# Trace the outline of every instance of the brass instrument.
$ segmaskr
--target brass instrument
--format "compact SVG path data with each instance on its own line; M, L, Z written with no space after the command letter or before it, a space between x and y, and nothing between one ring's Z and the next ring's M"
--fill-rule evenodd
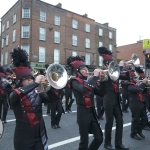
M115 81L119 78L120 74L120 68L116 61L113 61L109 63L108 69L104 70L103 71L108 73L109 77L113 80ZM94 72L89 72L89 74L93 73Z
M38 88L39 91L47 92L50 88L51 86L57 89L62 89L67 83L68 77L67 73L65 69L62 65L58 64L53 64L49 65L49 66L46 71L46 77L48 81L48 84L49 85L45 86L42 84L40 84L40 86Z

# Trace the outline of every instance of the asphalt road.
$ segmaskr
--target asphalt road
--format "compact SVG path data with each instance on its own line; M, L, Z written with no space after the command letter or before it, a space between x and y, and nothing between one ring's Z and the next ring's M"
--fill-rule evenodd
M78 127L76 119L76 104L73 104L72 111L74 112L63 114L62 116L60 124L61 128L59 129L52 129L50 125L50 120L51 122L50 116L46 116L46 107L43 107L43 113L47 131L48 137L48 141L49 149L56 150L76 150L78 149L79 139L79 134ZM130 113L125 113L123 119L124 119L123 138L123 144L126 145L130 146L130 150L150 150L150 131L143 130L143 134L147 137L141 141L130 138L130 129L131 113L129 112ZM4 133L2 139L0 139L0 150L14 150L13 145L13 137L15 126L15 118L12 110L9 110L8 113L7 120L7 124L4 124ZM115 119L114 121L114 125L112 133L112 144L114 147L115 127ZM102 129L104 129L105 121L105 117L104 115L104 120L101 121L101 125ZM103 143L99 149L100 150L105 150ZM93 139L92 135L89 135L89 142Z

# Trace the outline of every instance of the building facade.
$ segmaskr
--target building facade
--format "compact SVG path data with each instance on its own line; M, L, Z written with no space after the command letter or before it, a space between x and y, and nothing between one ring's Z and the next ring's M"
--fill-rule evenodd
M5 67L12 67L11 64L10 53L14 47L20 47L24 49L28 52L29 56L29 61L31 62L31 66L34 70L38 70L45 69L45 64L50 63L59 63L65 66L66 64L66 60L69 56L73 55L73 56L77 55L82 56L85 60L86 64L92 67L96 66L97 67L101 65L101 60L97 52L97 48L100 46L104 46L110 49L116 54L116 29L109 27L108 24L104 24L96 23L95 20L88 18L86 14L84 15L80 15L70 11L63 9L60 3L55 6L44 2L39 0L18 0L6 13L1 19L1 65Z
M127 45L117 47L117 57L118 61L123 60L131 60L132 53L133 55L134 53L137 54L140 60L140 65L144 66L144 60L143 49L143 45L142 41L137 41L137 43L135 43Z

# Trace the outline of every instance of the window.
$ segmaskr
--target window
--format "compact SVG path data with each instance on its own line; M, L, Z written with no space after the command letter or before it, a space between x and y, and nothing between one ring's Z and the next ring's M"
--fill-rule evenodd
M23 25L22 28L22 38L29 38L29 25Z
M103 57L101 56L99 56L99 66L103 66Z
M77 38L77 37L78 36L74 35L72 37L72 44L73 46L77 46L77 41L78 43Z
M16 14L14 14L13 19L13 25L16 21Z
M40 11L40 21L46 22L46 12Z
M85 30L86 32L90 32L90 25L88 24L85 25Z
M103 36L103 30L101 29L99 29L99 36Z
M109 32L109 38L112 39L112 32Z
M41 40L45 41L46 39L46 32L45 28L40 27L39 32L39 40Z
M39 47L39 62L45 62L45 48L43 47Z
M54 62L55 64L59 64L60 60L60 51L58 49L54 49Z
M22 11L22 18L30 18L30 8L23 8Z
M72 20L72 28L77 29L78 27L78 21L76 20Z
M112 53L112 46L113 45L109 44L109 49Z
M4 38L2 38L2 43L1 47L4 48Z
M99 42L99 47L102 47L103 46L103 42Z
M4 57L2 53L1 55L1 66L3 66L3 57Z
M87 38L85 40L85 46L86 48L90 48L90 40L91 39Z
M21 49L25 50L28 54L28 56L30 52L29 48L29 45L21 45Z
M13 38L12 42L15 42L16 40L16 30L13 30L13 36L12 40Z
M9 36L10 35L6 35L6 46L8 46Z
M85 57L85 61L86 65L90 65L90 54L88 52Z
M8 30L9 26L9 20L7 20L6 27Z
M5 24L3 24L2 27L2 32L4 32L5 28Z
M8 63L8 52L5 52L5 65L9 64Z
M60 32L56 31L54 31L54 43L60 43Z
M60 17L59 16L55 16L54 19L54 24L59 26L60 24Z
M77 56L77 52L76 51L72 51L72 56Z

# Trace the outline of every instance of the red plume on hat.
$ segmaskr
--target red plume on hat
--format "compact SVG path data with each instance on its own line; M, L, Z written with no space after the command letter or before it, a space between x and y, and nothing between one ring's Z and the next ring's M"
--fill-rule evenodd
M26 51L18 47L19 48L14 48L12 52L10 53L12 60L12 62L14 66L14 68L12 69L16 75L16 77L19 81L20 80L30 77L33 77L32 72L30 66L30 64L28 60L28 55Z
M67 60L67 64L72 67L75 72L79 71L79 69L85 66L86 66L86 65L83 59L78 56L70 56Z
M140 81L141 80L143 79L147 76L143 73L145 72L139 67L135 67L136 72L138 73Z
M3 67L1 65L0 68L0 76L4 77L5 75L5 71Z
M103 57L104 60L102 61L105 63L109 62L113 60L112 56L112 52L105 47L99 47L98 50L99 55Z

